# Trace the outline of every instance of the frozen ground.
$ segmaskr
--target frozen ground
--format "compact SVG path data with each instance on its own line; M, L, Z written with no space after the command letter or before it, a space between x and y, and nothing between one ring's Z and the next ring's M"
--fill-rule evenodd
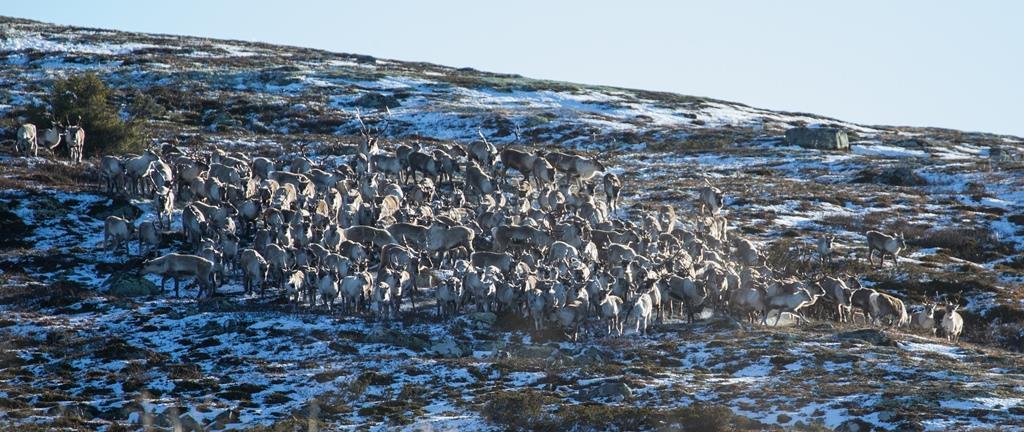
M609 419L640 419L622 429L671 427L688 413L710 413L719 408L750 423L732 420L731 427L761 429L861 427L908 430L1023 429L1024 359L1010 337L1020 319L1024 239L1024 172L1017 161L991 167L985 158L993 145L1020 150L1018 138L935 130L856 125L807 114L779 113L722 101L656 93L532 80L520 77L266 45L54 27L1 19L0 115L8 117L43 95L52 77L91 69L119 89L142 86L169 110L152 124L157 140L188 143L200 133L208 144L273 154L301 149L332 162L349 151L358 106L374 121L389 119L391 140L471 140L481 131L498 143L525 142L596 150L626 181L630 212L671 202L684 214L692 208L693 190L707 178L725 191L731 229L759 242L776 263L813 276L822 270L810 252L815 235L837 234L840 254L828 271L858 274L866 285L897 293L914 305L937 294L963 296L968 327L962 345L904 331L886 332L818 321L807 327L760 328L712 318L691 326L670 319L647 337L607 338L598 333L581 344L567 343L558 332L529 332L527 323L481 315L443 322L424 311L392 324L288 308L273 300L242 297L229 285L224 298L205 302L162 295L130 298L109 295L107 277L136 268L139 261L97 250L102 218L113 211L149 208L149 202L117 203L91 189L84 173L40 159L0 158L0 410L0 428L129 429L198 425L211 429L268 427L389 430L504 429L515 426L492 407L525 407L518 394L541 405L538 416L520 415L523 427L606 429ZM807 124L840 125L855 134L852 152L820 152L785 146L778 138L786 127ZM899 270L869 268L864 261L863 234L868 229L907 232L911 247ZM390 107L390 118L379 112L380 102Z

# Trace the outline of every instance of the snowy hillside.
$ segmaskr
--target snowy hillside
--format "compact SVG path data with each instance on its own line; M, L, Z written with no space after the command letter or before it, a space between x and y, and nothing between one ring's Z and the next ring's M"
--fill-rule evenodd
M122 112L138 90L153 97L165 111L145 124L153 144L172 143L191 149L239 149L270 157L300 153L328 167L349 160L359 131L357 111L386 132L384 143L474 141L481 133L498 145L562 147L599 158L624 181L624 215L635 215L664 204L676 206L686 226L694 227L695 189L710 181L724 192L729 231L751 238L774 266L817 277L823 270L814 251L816 237L836 235L834 271L905 299L913 311L935 297L961 301L966 327L960 345L906 328L892 330L820 319L807 326L762 327L723 319L659 322L649 336L602 337L573 344L556 331L530 331L530 324L486 312L444 321L423 310L402 321L383 323L364 317L343 317L243 296L237 282L224 286L225 297L197 303L193 287L183 299L160 295L128 297L109 292L110 281L137 268L142 260L100 250L104 217L124 211L136 222L153 218L150 200L111 198L95 185L96 169L74 167L62 159L18 157L0 148L0 421L0 429L137 430L145 428L289 430L497 430L720 429L777 430L913 430L1024 429L1024 166L1019 157L1024 141L1016 137L938 129L856 124L809 114L778 112L702 97L538 80L512 75L266 44L67 27L0 17L0 140L10 140L30 105L39 103L57 78L92 70L111 86ZM821 151L786 145L784 131L799 126L834 126L850 133L851 151ZM865 231L905 232L909 246L897 269L868 266ZM1011 156L994 162L994 148Z

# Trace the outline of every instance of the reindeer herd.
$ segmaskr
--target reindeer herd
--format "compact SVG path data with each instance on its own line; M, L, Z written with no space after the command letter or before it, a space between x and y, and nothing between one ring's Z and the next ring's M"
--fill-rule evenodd
M56 149L61 143L65 143L68 150L69 159L74 163L78 163L82 161L85 138L85 132L81 125L81 117L78 118L75 124L71 124L67 119L62 123L51 117L51 127L40 132L34 124L28 123L21 125L16 132L16 138L14 142L14 150L16 154L26 156L37 157L39 148L43 147L52 151Z
M181 279L194 279L201 297L215 296L219 287L233 280L240 282L246 295L278 298L294 307L319 308L335 313L371 315L383 321L426 312L432 303L435 316L445 318L473 310L519 315L538 329L556 325L575 341L582 334L622 335L626 329L644 335L653 323L684 314L689 323L715 314L775 326L785 312L806 323L806 310L844 323L858 316L876 325L909 326L935 334L937 329L955 342L964 326L956 305L928 304L911 315L902 299L859 284L857 277L790 278L770 267L754 242L728 231L723 193L709 182L696 190L696 210L679 217L672 206L620 209L621 179L597 159L559 151L541 151L522 146L495 147L483 137L466 145L402 143L384 149L377 138L385 130L370 128L358 116L363 136L353 156L329 166L301 156L271 159L235 152L190 153L169 144L137 155L103 157L98 167L107 193L152 199L155 216L139 224L113 215L105 220L103 248L129 253L129 242L138 241L138 254L153 257L179 229L183 234L182 250L146 260L139 271L173 280L177 296ZM898 255L906 246L903 236L866 232L869 261L878 250L882 266L888 254L898 266ZM84 133L77 124L63 131L74 161L80 160ZM814 243L825 267L832 259L834 237L821 237ZM19 146L40 142L28 124L18 132ZM53 147L49 129L43 141Z

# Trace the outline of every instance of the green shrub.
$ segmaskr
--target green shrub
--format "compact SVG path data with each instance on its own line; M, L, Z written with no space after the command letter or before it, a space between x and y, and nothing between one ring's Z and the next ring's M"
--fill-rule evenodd
M94 73L85 73L55 80L51 91L46 100L55 118L61 121L68 118L73 124L80 116L82 126L86 133L85 156L98 156L140 151L144 145L144 140L136 123L123 121L111 99L111 89Z

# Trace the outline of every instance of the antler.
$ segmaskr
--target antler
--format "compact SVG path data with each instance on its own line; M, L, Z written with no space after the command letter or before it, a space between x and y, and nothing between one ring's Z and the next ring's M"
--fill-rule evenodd
M484 143L489 144L488 140L482 132L481 128L479 126L477 129L478 134L483 141Z
M364 122L362 118L361 113L358 107L356 109L356 118L359 123L360 129L361 134L365 137L369 137L369 130L367 126Z

